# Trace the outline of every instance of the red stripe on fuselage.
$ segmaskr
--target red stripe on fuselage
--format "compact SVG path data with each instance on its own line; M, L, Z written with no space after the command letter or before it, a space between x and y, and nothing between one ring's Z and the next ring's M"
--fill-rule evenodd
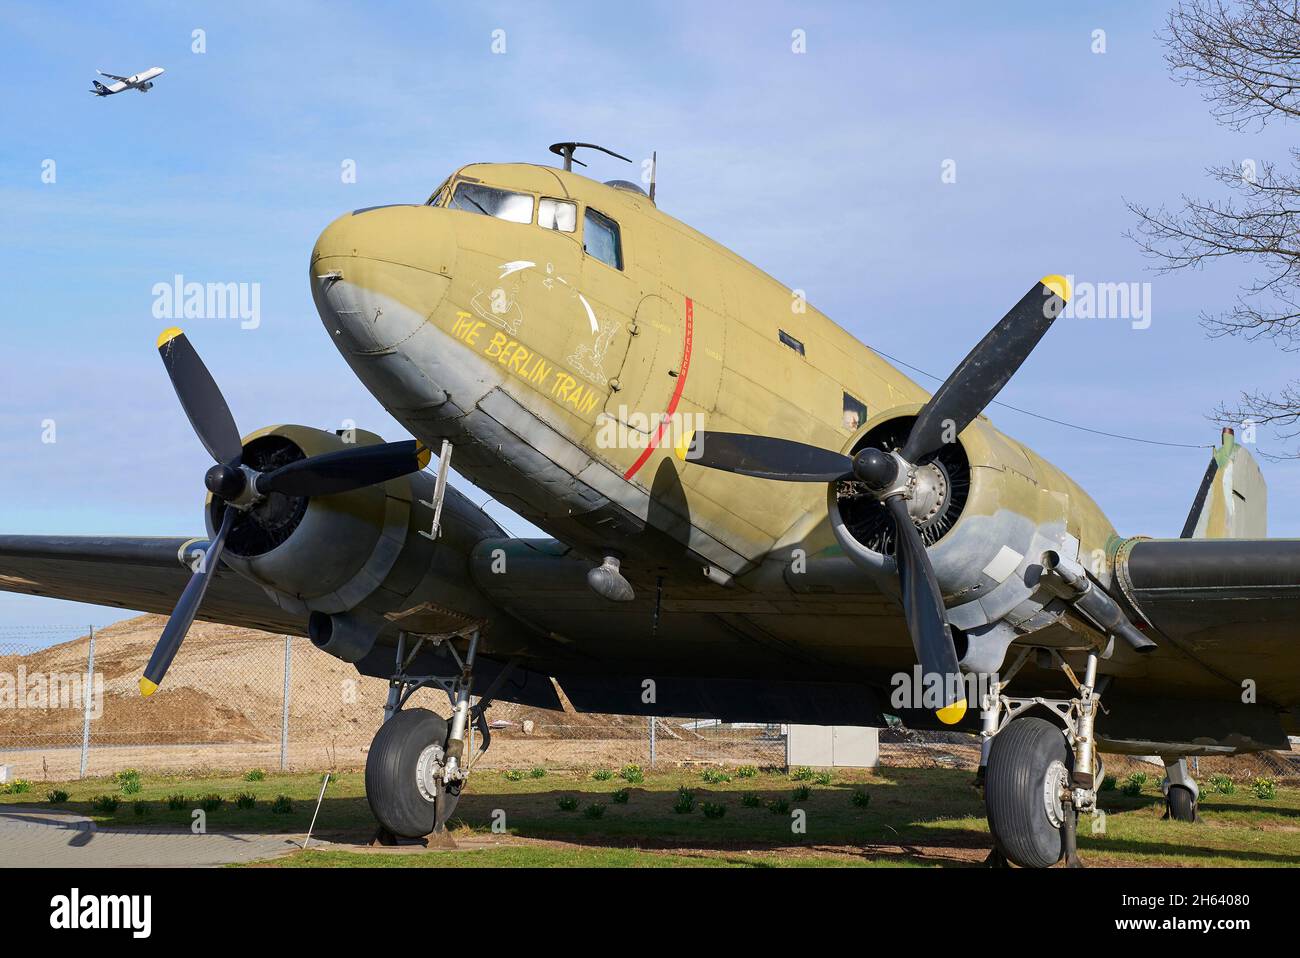
M685 300L685 329L682 359L675 388L666 410L651 439L635 462L625 473L623 478L628 481L637 473L660 443L680 400L689 369L693 340L693 302L688 296Z

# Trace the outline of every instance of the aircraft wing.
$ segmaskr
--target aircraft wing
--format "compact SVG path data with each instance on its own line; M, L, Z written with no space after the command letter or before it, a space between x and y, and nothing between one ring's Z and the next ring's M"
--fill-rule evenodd
M97 604L169 615L192 573L180 558L181 548L196 540L192 537L127 537L0 535L0 590ZM216 571L198 618L279 633L302 635L304 622L280 610L258 586L223 566Z
M1122 549L1116 564L1117 577L1125 595L1141 617L1195 659L1226 676L1255 679L1261 692L1286 703L1300 700L1300 539L1137 539Z
M130 78L128 77L116 75L98 70L96 72L100 75L117 81L128 82Z

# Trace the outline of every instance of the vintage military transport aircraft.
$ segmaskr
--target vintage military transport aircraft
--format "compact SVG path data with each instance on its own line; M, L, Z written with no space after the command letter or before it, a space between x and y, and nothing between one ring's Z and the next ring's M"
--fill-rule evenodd
M329 224L311 252L308 281L325 330L358 377L415 439L398 442L286 424L241 435L214 380L181 330L164 331L157 345L182 407L215 463L205 477L207 535L169 538L0 536L0 589L172 614L140 685L155 694L194 617L309 637L322 650L390 682L390 698L365 771L369 803L386 834L417 837L443 825L468 776L470 723L490 742L484 711L493 698L557 709L557 684L579 711L881 726L889 713L918 728L958 727L983 735L982 779L997 861L1037 867L1072 859L1076 816L1095 808L1103 752L1161 755L1170 816L1194 819L1198 793L1185 757L1288 747L1300 694L1300 541L1264 539L1265 489L1254 460L1225 430L1179 540L1121 536L1068 476L992 425L982 412L1047 331L1071 292L1060 275L1036 282L931 396L814 308L792 309L792 292L735 254L658 209L652 195L625 181L598 182L571 171L578 144L555 144L564 165L470 164L452 175L424 202L355 210ZM445 482L449 463L550 537L516 539ZM451 699L451 720L405 704L418 688L440 687ZM437 450L437 476L422 470Z

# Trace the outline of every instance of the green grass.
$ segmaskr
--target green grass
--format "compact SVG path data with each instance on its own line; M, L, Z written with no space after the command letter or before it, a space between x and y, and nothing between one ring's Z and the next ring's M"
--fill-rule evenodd
M148 804L148 825L190 828L193 810L206 807L207 829L259 833L306 832L320 787L319 772L283 775L267 773L263 779L249 782L240 773L190 774L143 774L138 780L141 788L110 813L106 802L97 809L91 804L97 795L109 798L122 795L114 778L106 777L50 783L63 800L56 807L88 816L102 826L136 827L141 824L133 806L141 802ZM322 809L322 820L329 809L335 828L374 828L365 798L363 774L358 772L331 778ZM52 807L43 788L41 795L0 795L0 804ZM291 813L273 813L272 806L276 796L286 793L293 800ZM237 806L236 796L251 796L256 804L251 808ZM222 804L212 808L218 798Z
M766 868L793 867L806 862L795 861L777 852L754 854L736 852L707 857L671 852L650 853L631 848L582 848L533 845L503 845L495 848L467 851L446 851L398 854L372 854L310 849L267 864L288 868L351 867L400 868L423 867L464 868L470 867L491 868L515 867L520 868L614 868L733 867ZM837 860L829 864L841 866L870 864L862 861ZM907 865L906 861L886 864Z
M798 805L807 815L807 834L791 833L792 781L784 772L766 771L714 784L702 783L700 770L642 769L643 781L596 780L587 768L510 781L501 771L476 771L455 813L456 836L503 843L467 851L376 853L312 850L275 861L281 865L373 865L377 867L515 865L590 866L950 864L977 864L990 845L982 800L970 773L946 769L883 769L877 774L837 769L832 784L801 782L811 797ZM1103 792L1100 803L1106 814L1106 834L1094 835L1087 816L1080 823L1079 846L1084 863L1100 865L1300 866L1300 787L1280 782L1272 799L1261 800L1246 786L1229 795L1203 788L1198 823L1162 822L1163 802L1151 779L1137 795ZM59 808L87 815L104 827L190 826L192 811L211 795L225 800L207 813L207 830L301 835L310 823L321 781L319 773L268 774L251 782L243 774L141 775L141 790L112 811L92 808L92 798L122 794L109 778L40 784L27 793L0 795L0 804L46 808L49 790L68 795ZM342 772L331 778L314 832L321 839L363 844L374 830L361 772ZM558 808L562 796L576 797L580 809L602 804L599 817ZM490 832L495 809L506 812L506 835ZM692 811L674 812L684 790L692 794ZM282 794L292 802L289 812L273 812L274 799ZM950 851L947 857L906 850L926 847ZM727 807L721 817L706 817L705 805ZM854 803L857 789L871 796L866 808ZM254 798L251 809L235 801L241 793ZM147 817L136 816L136 802L147 802ZM766 806L788 804L784 814L771 814ZM169 808L168 796L184 796L179 808ZM615 797L626 789L626 803Z

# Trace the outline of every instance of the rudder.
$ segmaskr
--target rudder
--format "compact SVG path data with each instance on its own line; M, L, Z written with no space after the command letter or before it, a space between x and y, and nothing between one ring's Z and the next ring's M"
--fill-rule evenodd
M1254 458L1246 448L1236 442L1234 430L1225 427L1222 432L1222 444L1215 449L1180 536L1185 539L1266 538L1267 491L1264 479Z

